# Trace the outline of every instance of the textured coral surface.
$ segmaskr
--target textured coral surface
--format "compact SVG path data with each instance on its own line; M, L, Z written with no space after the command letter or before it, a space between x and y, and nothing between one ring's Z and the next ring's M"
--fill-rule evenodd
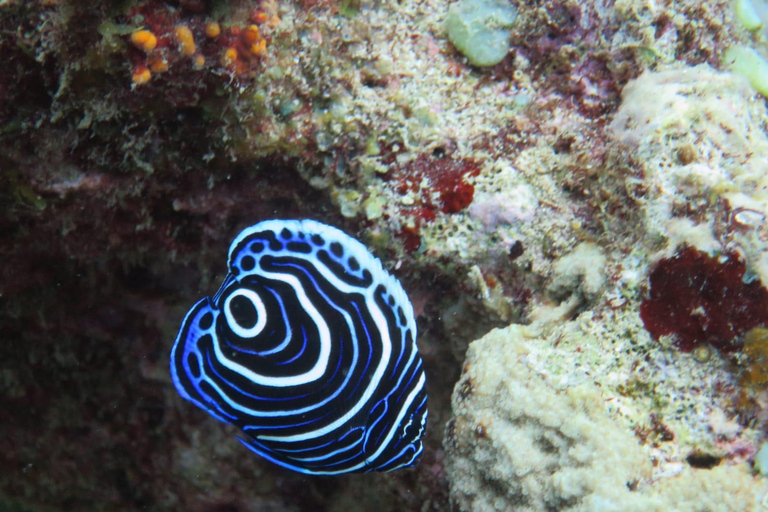
M470 509L460 464L470 473L482 453L504 464L502 447L442 444L443 429L453 413L474 416L478 411L451 409L450 397L469 343L494 328L514 323L544 330L538 339L547 355L533 373L557 382L591 384L589 418L632 448L644 471L628 471L594 485L612 496L633 494L629 487L657 489L654 499L685 508L660 489L686 477L690 497L699 489L751 488L754 455L765 440L768 411L763 340L765 311L750 311L748 324L734 326L689 302L678 305L700 331L691 353L680 352L680 333L643 324L640 304L661 294L652 277L695 250L701 269L690 279L672 269L671 281L721 293L709 302L737 312L744 309L722 297L763 298L768 280L768 145L766 100L722 60L727 49L739 44L766 52L765 30L750 32L737 20L730 0L683 0L678 2L543 0L510 3L518 14L504 36L510 51L497 65L477 68L448 40L445 23L451 0L5 0L0 2L0 323L4 345L0 364L0 509L253 511L284 510L449 510L451 500ZM416 469L397 473L311 479L280 470L250 454L232 438L233 432L178 398L168 375L168 353L186 308L221 281L228 243L243 227L274 217L313 218L339 227L364 241L403 282L415 306L430 397L430 421L424 458ZM525 477L518 475L491 489L496 509L510 509ZM739 291L711 286L726 256L738 262ZM593 468L606 468L595 439L593 453L561 454L575 471L573 482L581 482L580 457ZM548 384L534 383L535 388L563 399L563 411L580 407ZM585 488L576 486L560 505L587 504ZM669 300L695 300L693 291Z
M539 337L534 329L513 325L505 329L493 331L470 346L462 375L456 386L453 397L454 418L448 424L445 443L452 454L448 461L453 495L461 510L492 511L659 511L742 512L762 510L761 500L768 490L768 483L763 478L751 476L747 464L709 468L684 468L674 476L652 479L653 456L641 448L639 440L616 419L617 409L610 411L605 407L606 383L576 382L554 378L547 363L562 349L552 344L552 337Z

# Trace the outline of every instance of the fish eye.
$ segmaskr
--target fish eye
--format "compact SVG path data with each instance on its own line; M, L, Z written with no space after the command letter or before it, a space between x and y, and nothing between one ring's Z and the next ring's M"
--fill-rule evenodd
M243 295L239 295L232 298L230 302L230 313L233 319L241 328L247 329L251 329L257 324L257 312L251 300Z
M259 334L266 324L266 310L263 302L256 292L245 289L240 289L231 294L226 300L224 306L224 312L227 323L229 327L235 335L244 338L252 338Z

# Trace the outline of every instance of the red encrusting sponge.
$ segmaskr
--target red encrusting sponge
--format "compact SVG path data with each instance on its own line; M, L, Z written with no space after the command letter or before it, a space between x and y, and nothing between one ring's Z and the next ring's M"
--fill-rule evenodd
M758 278L749 282L744 281L746 266L736 253L727 253L714 258L689 246L673 257L659 261L650 273L650 296L641 304L640 314L646 328L655 339L667 335L675 335L678 348L686 353L694 350L699 344L708 343L719 350L726 353L738 350L743 346L742 338L745 333L755 327L768 325L768 292Z

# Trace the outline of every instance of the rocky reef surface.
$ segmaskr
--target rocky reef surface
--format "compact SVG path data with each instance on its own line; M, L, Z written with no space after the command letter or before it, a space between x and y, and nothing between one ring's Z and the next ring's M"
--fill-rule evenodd
M761 510L766 497L768 393L768 138L764 75L768 7L762 1L514 0L130 0L0 0L0 323L4 340L0 365L0 508L11 510L188 510L192 511L341 510ZM179 399L168 376L168 353L186 308L222 279L228 243L244 226L273 217L314 218L340 227L364 241L405 284L417 313L430 397L430 421L423 460L414 471L312 479L286 472L254 457L232 439L232 432ZM479 43L494 51L473 53Z

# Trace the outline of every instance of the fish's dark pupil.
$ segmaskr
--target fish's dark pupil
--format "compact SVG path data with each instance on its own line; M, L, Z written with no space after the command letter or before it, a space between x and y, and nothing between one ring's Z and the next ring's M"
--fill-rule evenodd
M239 326L244 329L249 329L255 326L257 322L257 312L251 300L243 296L235 296L230 303L230 309L232 317Z

